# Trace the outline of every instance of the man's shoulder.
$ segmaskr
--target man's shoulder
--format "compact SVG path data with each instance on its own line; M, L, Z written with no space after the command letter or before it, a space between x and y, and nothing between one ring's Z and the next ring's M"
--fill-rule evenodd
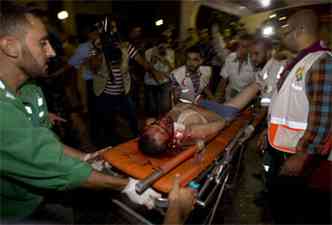
M14 102L4 100L4 99L0 97L0 127L7 127L6 124L11 126L15 126L17 125L21 126L28 121L24 118L26 117L22 111L17 107L16 107Z
M331 62L332 58L332 51L330 50L326 50L328 51L324 51L324 52L319 59L322 60L326 60L330 62Z
M205 75L205 74L210 75L212 71L212 68L209 66L200 66L199 69L201 73Z
M153 50L154 50L154 47L152 47L148 49L145 51L145 58L150 62Z
M41 89L37 84L33 83L26 83L28 84L24 84L20 89L20 91L29 92L41 92Z
M230 62L234 61L237 57L237 56L236 52L231 52L226 58L226 62Z
M182 66L181 66L175 69L171 72L173 75L178 75L182 74L185 75L185 65L184 65Z
M319 70L317 71L325 70L321 72L328 73L326 72L331 73L332 71L332 52L330 51L324 51L320 56L313 64L311 68L311 70Z
M272 57L267 61L267 62L263 68L262 71L267 71L272 70L278 68L285 67L286 63L287 65L287 60L279 60Z

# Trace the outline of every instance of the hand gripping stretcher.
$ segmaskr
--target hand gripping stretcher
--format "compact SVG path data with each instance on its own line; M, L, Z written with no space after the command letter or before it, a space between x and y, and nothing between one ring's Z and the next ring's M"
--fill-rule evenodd
M188 186L197 190L198 194L195 208L208 208L208 214L205 219L204 224L211 224L222 195L229 180L231 172L236 171L230 168L238 168L241 161L242 153L244 149L244 143L251 137L254 132L256 127L264 120L266 114L265 110L249 108L242 112L229 126L225 128L212 140L208 142L197 158L197 148L202 148L202 146L191 146L176 155L166 155L156 158L150 157L143 154L138 148L137 138L114 147L107 151L103 155L104 159L111 164L112 169L140 180L136 187L136 192L143 192L146 188L151 187L157 191L164 194L165 198L158 199L155 206L166 209L167 205L167 194L171 189L173 184L173 180L176 174L180 174L180 186ZM132 216L136 216L139 221L146 224L154 224L119 201L115 200L115 203L126 211Z

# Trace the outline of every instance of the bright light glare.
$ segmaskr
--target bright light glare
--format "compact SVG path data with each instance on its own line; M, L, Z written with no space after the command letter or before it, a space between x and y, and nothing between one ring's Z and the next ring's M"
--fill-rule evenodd
M290 25L287 24L285 24L280 27L282 28L286 28Z
M64 20L68 18L69 16L68 12L64 10L62 11L61 11L57 14L57 18L60 20Z
M164 20L160 19L156 21L155 24L156 26L160 26L163 25L163 21Z
M268 17L271 19L276 17L278 15L276 14L272 14Z
M285 17L280 17L279 20L280 21L287 19L287 17L283 16Z
M264 37L268 37L274 34L274 28L271 26L267 26L263 28L262 33Z
M271 2L271 0L260 0L261 4L263 7L267 7L270 6Z

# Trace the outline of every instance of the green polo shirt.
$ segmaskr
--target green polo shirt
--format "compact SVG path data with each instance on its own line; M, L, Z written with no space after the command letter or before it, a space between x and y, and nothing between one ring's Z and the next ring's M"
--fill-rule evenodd
M17 97L6 87L4 83L0 79L0 216L2 220L20 219L30 215L39 205L43 198L42 193L46 190L64 190L73 188L78 186L90 176L92 170L90 165L77 159L64 155L63 146L57 139L54 133L48 128L34 125L32 121L33 115L27 111L21 99Z
M34 126L40 126L44 127L51 128L52 126L48 118L48 110L46 100L42 91L40 87L35 84L35 83L30 81L30 82L25 84L21 87L19 91L20 93L18 97L23 103L25 107L25 109L28 113Z

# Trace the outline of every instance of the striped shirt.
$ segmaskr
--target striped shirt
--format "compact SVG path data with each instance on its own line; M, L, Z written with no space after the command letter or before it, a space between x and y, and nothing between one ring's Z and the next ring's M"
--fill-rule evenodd
M112 61L111 64L113 78L113 82L112 83L110 79L108 79L104 92L105 93L109 95L122 95L124 92L123 78L121 72L120 68L120 64L118 62ZM137 49L131 44L129 44L128 49L128 55L129 59L134 59L138 53Z

